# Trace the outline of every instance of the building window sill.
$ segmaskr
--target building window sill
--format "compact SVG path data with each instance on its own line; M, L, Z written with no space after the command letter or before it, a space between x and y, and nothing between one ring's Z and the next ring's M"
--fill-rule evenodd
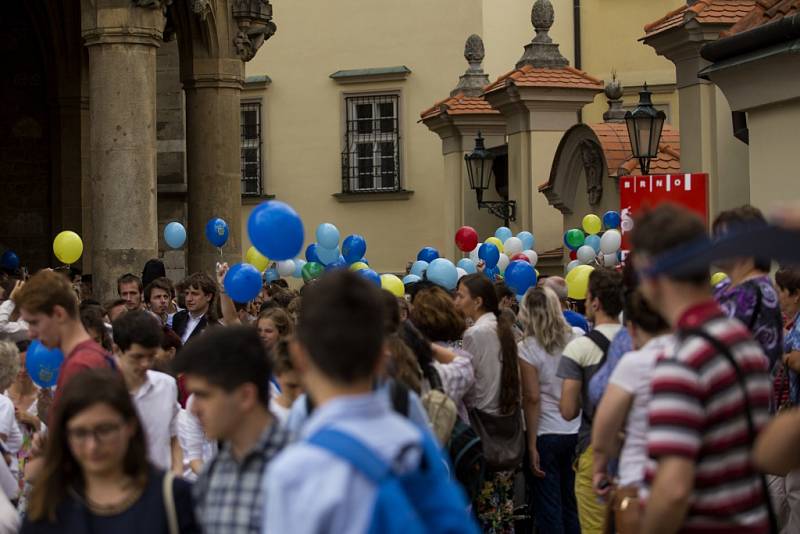
M275 195L269 194L260 194L256 195L252 194L242 195L242 205L255 205L267 200L275 199Z
M409 200L414 193L414 190L399 190L395 191L354 192L343 192L331 195L339 202L360 202L383 201L402 201Z
M399 81L405 80L412 72L408 67L402 65L400 66L343 70L332 73L329 77L339 84L352 84L372 82Z

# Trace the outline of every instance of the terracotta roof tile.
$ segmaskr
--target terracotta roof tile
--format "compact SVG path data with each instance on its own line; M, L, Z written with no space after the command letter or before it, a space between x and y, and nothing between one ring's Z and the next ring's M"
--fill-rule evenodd
M752 10L729 29L723 36L727 36L743 32L768 23L776 21L784 17L800 13L800 0L755 0L755 5Z
M626 123L599 123L599 124L588 125L593 129L599 140L604 152L610 176L619 176L639 172L638 161L631 157L631 148ZM666 124L663 129L658 158L651 162L651 174L668 174L680 171L680 139L679 132Z
M582 71L569 66L561 68L537 68L527 65L507 73L499 78L493 83L486 87L485 94L512 85L520 87L552 87L603 90L604 86L602 81L591 76Z
M430 108L421 113L422 120L444 114L451 115L486 114L497 114L500 112L495 109L481 96L474 97L466 96L462 93L459 93L454 96L448 98L435 104Z
M646 38L651 36L682 25L694 18L699 24L735 24L752 10L756 4L758 0L698 0L694 5L684 5L668 13L663 17L645 26Z

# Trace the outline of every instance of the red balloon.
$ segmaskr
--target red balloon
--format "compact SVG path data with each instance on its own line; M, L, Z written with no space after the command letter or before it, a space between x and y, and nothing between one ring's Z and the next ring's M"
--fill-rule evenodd
M455 239L455 243L460 250L464 252L470 252L474 250L478 244L479 237L478 234L474 228L467 226L463 226L456 232Z
M522 253L518 253L513 255L510 259L511 261L515 261L519 260L524 261L530 264L530 260L526 254Z
M576 250L572 250L570 253L570 259L572 260L576 260L577 258L577 252Z

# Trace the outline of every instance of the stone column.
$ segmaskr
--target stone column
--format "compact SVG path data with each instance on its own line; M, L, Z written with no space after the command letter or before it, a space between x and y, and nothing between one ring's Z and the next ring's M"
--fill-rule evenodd
M104 300L116 296L116 278L127 272L140 272L145 262L157 255L156 180L156 52L161 40L165 19L160 6L138 7L133 2L117 0L97 1L93 7L84 7L82 14L82 29L89 56L90 173L93 237L92 263L95 297Z

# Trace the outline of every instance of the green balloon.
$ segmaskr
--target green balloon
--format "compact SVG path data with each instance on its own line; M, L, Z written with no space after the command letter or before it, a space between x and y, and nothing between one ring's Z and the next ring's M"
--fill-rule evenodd
M304 282L308 282L312 280L316 279L320 277L324 271L324 267L320 263L312 262L308 262L303 266L302 271L302 277Z
M584 244L585 240L585 235L583 231L576 228L574 228L567 231L566 237L566 241L569 247L573 249L573 250L577 249Z

